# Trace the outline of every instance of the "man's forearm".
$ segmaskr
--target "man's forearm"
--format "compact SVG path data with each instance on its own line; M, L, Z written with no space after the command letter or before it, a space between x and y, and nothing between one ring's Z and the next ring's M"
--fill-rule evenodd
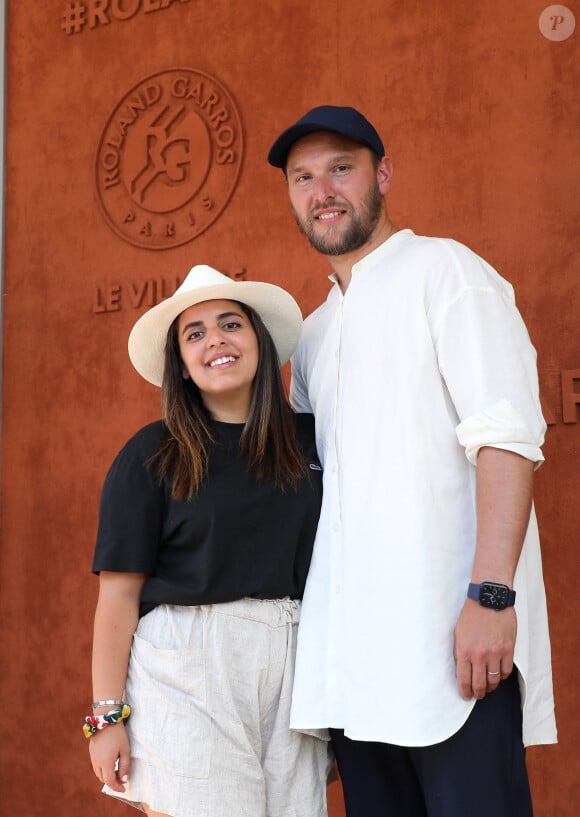
M534 463L513 452L485 446L479 452L477 462L477 541L472 576L473 582L494 581L512 586L515 571L528 525L532 503Z

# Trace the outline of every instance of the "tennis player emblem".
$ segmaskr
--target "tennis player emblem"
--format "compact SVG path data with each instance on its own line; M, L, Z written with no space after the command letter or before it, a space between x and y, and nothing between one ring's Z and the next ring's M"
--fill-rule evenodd
M242 166L244 146L241 118L231 95L219 81L202 72L188 68L175 68L150 75L129 90L110 115L100 138L95 165L98 199L106 220L115 232L130 243L148 249L164 249L179 246L193 239L211 225L223 211L235 190Z

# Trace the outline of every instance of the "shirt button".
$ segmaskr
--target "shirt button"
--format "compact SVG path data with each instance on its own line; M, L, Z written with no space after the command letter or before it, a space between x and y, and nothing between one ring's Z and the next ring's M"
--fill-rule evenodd
M335 588L335 591L338 595L341 591L341 589L342 589L340 584L336 584L334 590Z
M340 528L339 524L335 522L333 525L333 532L338 533Z

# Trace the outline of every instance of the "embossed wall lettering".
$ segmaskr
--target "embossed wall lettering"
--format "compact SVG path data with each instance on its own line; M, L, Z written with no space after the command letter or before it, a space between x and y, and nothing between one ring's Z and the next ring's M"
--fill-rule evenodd
M580 369L574 370L563 370L561 373L562 399L562 415L564 423L576 423L578 420L578 412L577 407L580 406L580 391L576 391L576 383L580 390Z
M176 276L172 278L151 278L138 282L128 281L121 283L103 284L95 289L92 310L95 314L101 314L121 311L125 308L135 309L144 308L150 308L166 298L171 296L183 281L184 277ZM230 271L224 270L224 274L236 281L247 280L247 271L245 267L235 268Z
M190 0L70 0L64 4L61 27L66 35L78 34L87 28L92 29L118 21L127 21L139 13L147 14L169 8L173 4L186 3Z
M118 235L135 245L149 249L164 249L181 245L193 239L213 223L225 208L237 184L243 160L243 134L240 116L232 96L217 80L202 72L187 68L176 68L150 75L128 91L109 118L99 143L96 162L96 181L99 201L106 219Z

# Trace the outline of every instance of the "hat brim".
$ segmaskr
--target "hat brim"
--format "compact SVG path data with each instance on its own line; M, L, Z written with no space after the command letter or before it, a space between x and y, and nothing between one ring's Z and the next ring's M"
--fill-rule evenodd
M260 316L272 338L278 354L280 366L287 362L296 348L302 329L302 315L299 306L290 294L276 285L260 282L233 282L225 284L211 285L176 294L155 306L138 319L131 331L128 342L129 357L134 367L144 379L158 387L162 385L167 334L172 323L185 309L205 301L219 299L238 301L252 307Z

